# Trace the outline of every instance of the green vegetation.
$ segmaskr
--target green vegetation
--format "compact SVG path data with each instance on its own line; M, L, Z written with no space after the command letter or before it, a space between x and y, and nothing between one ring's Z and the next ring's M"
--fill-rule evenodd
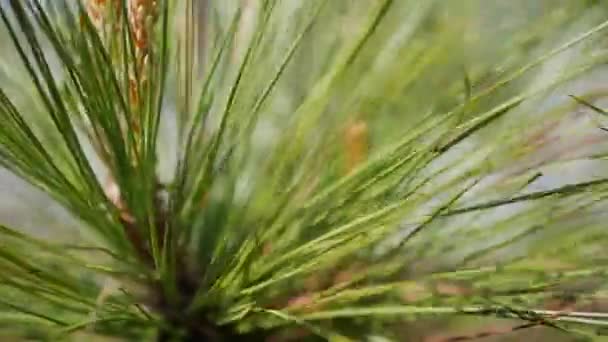
M42 238L0 225L0 329L2 336L38 340L90 340L92 335L137 341L354 341L415 340L413 323L435 317L457 323L463 316L517 320L516 325L455 337L451 340L506 334L542 325L568 338L595 338L608 323L608 315L588 304L605 297L608 254L604 247L608 237L603 221L608 182L603 167L605 132L599 129L606 114L599 102L606 92L588 80L605 73L608 12L600 1L390 1L309 0L215 1L117 0L60 1L0 0L3 31L1 59L14 62L0 66L0 161L4 167L50 196L78 219L81 242L61 236ZM547 176L579 162L592 162L599 172L547 184Z

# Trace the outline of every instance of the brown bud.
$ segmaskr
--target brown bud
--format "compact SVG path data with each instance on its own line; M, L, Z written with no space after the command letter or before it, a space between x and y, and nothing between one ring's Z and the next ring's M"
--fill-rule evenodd
M369 146L369 135L367 123L362 120L358 120L352 122L347 125L344 135L344 142L346 173L350 172L356 167L367 159Z

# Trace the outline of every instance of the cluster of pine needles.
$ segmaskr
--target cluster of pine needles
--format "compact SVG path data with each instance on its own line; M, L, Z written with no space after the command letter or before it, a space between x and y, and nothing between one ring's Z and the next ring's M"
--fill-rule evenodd
M432 318L455 320L465 317L508 319L513 325L443 338L450 341L526 332L539 325L569 337L592 339L608 325L608 315L594 304L606 297L608 273L607 234L604 224L608 179L602 171L607 134L600 129L605 114L600 102L608 93L592 81L606 74L608 10L601 1L267 0L254 1L140 0L0 0L1 31L0 100L0 164L57 202L78 220L73 237L49 233L58 227L40 227L47 237L0 225L0 337L55 341L108 337L137 341L414 341L415 322ZM573 181L554 174L585 161L594 169Z

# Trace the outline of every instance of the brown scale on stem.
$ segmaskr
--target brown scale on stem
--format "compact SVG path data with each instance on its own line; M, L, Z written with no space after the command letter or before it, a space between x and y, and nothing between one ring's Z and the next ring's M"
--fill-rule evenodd
M119 220L121 223L129 240L136 251L139 258L147 263L151 263L152 257L146 239L144 239L135 219L125 204L121 196L120 188L113 179L112 177L108 177L104 186L106 195L110 201L118 211L119 215Z

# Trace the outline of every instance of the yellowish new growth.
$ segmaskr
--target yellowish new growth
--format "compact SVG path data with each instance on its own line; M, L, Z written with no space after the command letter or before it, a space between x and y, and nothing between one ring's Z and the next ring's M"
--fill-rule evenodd
M151 43L150 40L152 33L153 26L158 16L158 5L156 0L127 0L128 17L136 54L136 65L140 74L142 74L146 67ZM119 18L122 6L121 0L89 0L87 3L87 9L90 19L103 36L108 36L109 32L119 30L120 24L114 19ZM115 14L115 18L107 18L111 14ZM133 84L139 83L134 79L132 79ZM136 92L131 88L131 95Z
M150 46L150 37L152 33L153 26L157 18L157 12L158 8L156 0L129 0L128 7L129 20L133 34L133 40L135 44L136 58L136 64L140 77L139 82L145 82L145 71L148 66L148 58ZM132 104L136 105L139 101L138 97L137 80L131 75L131 82L130 96Z
M132 29L137 50L139 54L138 57L143 58L147 55L150 43L149 38L151 34L152 27L157 17L157 12L158 8L156 0L129 0L129 19Z
M121 7L118 4L118 0L90 0L86 3L88 14L92 22L103 37L108 36L108 27L110 22L110 18L107 18L109 14L111 14L110 10L114 7L114 14L119 15ZM110 8L109 4L113 4Z
M127 4L129 21L133 35L134 42L139 53L143 55L149 47L149 43L150 31L157 17L158 6L156 0L128 0ZM121 0L89 0L87 3L87 11L92 21L99 30L105 30L105 26L112 20L106 17L112 13L112 7L117 18L121 11Z

